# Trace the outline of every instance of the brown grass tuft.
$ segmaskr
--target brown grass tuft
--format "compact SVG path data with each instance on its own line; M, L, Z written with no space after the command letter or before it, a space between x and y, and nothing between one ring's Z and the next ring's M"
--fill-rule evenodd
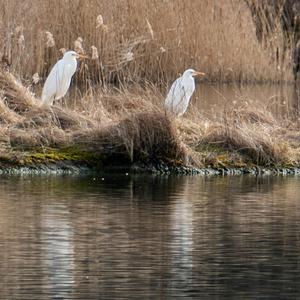
M88 128L93 126L93 122L82 115L74 111L55 106L50 107L39 107L29 110L24 116L25 118L21 124L18 124L27 127L33 127L31 126L39 127L48 126L50 125L58 127L64 130L72 130Z
M229 113L229 117L239 123L256 123L268 125L272 126L276 126L278 122L277 121L274 117L272 113L265 108L261 107L256 107L242 106L234 109Z
M158 113L135 113L124 118L115 123L103 128L96 129L92 129L75 133L73 142L77 145L80 145L87 149L112 157L117 156L124 156L131 161L146 161L169 160L171 159L186 162L186 154L176 133L176 130L172 123L164 114Z
M40 104L38 101L29 90L22 85L12 74L5 70L0 69L0 85L1 97L9 109L14 110L12 111L23 113L27 111L31 108L36 107Z
M3 124L12 124L20 122L23 120L23 117L18 114L9 108L1 98L0 96L0 123ZM0 94L1 96L1 92Z
M251 162L262 165L270 165L288 163L291 159L291 153L288 144L277 137L275 132L271 129L260 123L254 124L245 123L233 124L223 124L216 126L203 137L198 145L203 145L207 144L216 146L231 151L236 151L241 154L248 156Z
M56 127L51 126L47 127L37 128L33 128L25 130L21 128L16 128L14 127L9 129L7 133L9 145L14 149L21 150L19 149L27 150L33 152L37 151L37 149L45 147L61 147L69 145L69 138L68 134L61 129Z

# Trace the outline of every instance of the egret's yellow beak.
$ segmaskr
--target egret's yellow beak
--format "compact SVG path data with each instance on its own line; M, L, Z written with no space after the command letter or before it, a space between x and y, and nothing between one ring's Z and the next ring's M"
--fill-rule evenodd
M77 56L78 59L85 59L89 58L87 55L79 54Z
M205 76L206 74L202 72L194 72L193 76Z

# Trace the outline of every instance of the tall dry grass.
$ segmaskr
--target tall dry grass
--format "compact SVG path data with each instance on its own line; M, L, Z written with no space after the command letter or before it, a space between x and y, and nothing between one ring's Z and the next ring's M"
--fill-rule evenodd
M208 80L221 81L271 81L291 78L289 65L277 65L267 49L258 43L255 33L255 29L250 12L244 1L236 0L185 0L84 0L0 0L0 57L11 64L11 72L30 81L35 81L46 76L50 68L61 55L61 51L72 48L88 53L93 59L86 61L76 75L77 81L89 86L95 82L103 85L133 82L151 82L164 85L189 66L207 73ZM279 49L282 45L282 38L279 31L272 46Z

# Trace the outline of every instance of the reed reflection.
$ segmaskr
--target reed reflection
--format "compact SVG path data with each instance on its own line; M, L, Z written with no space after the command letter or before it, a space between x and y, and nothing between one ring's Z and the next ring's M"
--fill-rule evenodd
M260 292L271 298L279 294L290 299L299 292L299 229L300 205L297 200L300 180L292 177L226 177L124 176L104 177L58 177L4 178L0 183L0 271L2 275L0 282L0 299L100 299L116 298L125 295L133 299L150 298L171 299L177 297L201 298L220 297L225 299L246 298L255 300Z
M41 212L41 229L40 233L41 245L41 259L43 274L43 285L45 290L49 290L49 293L56 295L56 297L63 299L71 299L69 297L72 292L75 281L74 280L74 245L73 228L69 221L69 212L68 207L64 204L58 204L56 203L52 205L43 204Z

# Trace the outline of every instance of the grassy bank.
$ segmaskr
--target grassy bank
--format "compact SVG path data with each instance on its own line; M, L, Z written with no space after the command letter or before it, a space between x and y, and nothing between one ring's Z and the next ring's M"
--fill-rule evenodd
M190 109L185 118L177 119L167 115L163 107L163 96L151 87L130 92L126 90L118 91L91 90L67 108L59 103L52 107L41 107L40 101L9 72L2 69L0 73L0 159L2 167L15 166L36 166L40 164L66 162L101 169L107 166L131 166L138 163L151 166L163 163L169 166L191 166L199 168L211 167L216 168L228 168L262 166L269 167L280 167L299 166L300 146L299 121L276 120L271 113L263 109L249 105L233 107L221 111L219 117L206 118L195 108Z

